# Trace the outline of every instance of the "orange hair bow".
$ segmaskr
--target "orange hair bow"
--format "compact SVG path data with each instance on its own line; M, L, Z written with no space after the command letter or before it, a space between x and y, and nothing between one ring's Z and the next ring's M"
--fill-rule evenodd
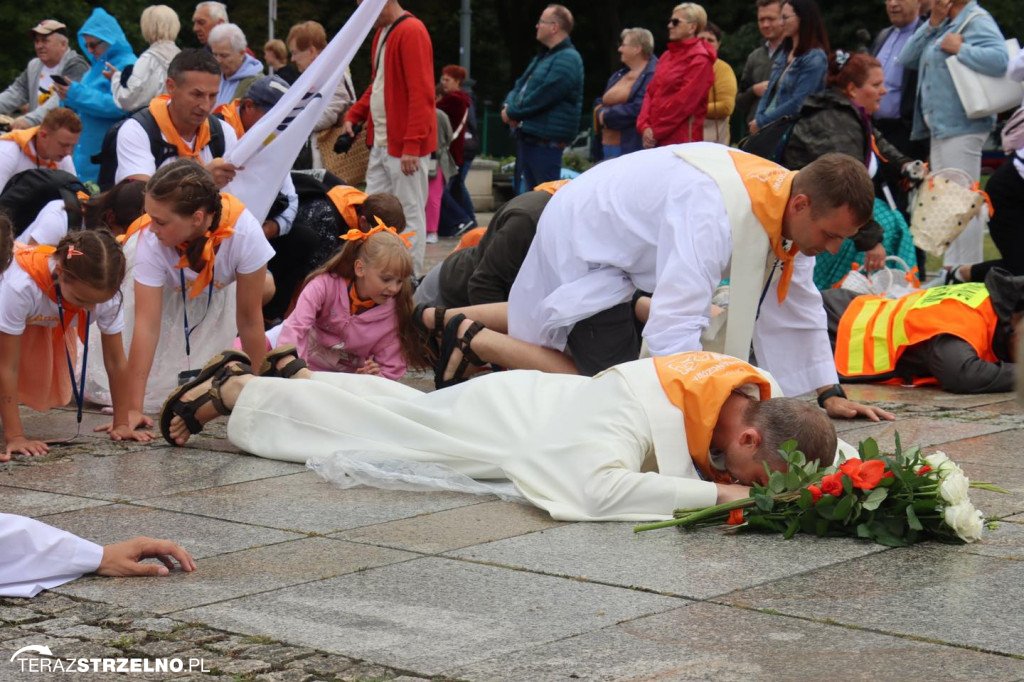
M401 239L407 248L411 248L411 242L410 238L417 233L400 233L393 227L388 226L379 218L375 216L376 226L365 232L358 229L350 229L345 233L339 236L339 239L347 241L365 241L371 236L379 232L389 232L395 235Z

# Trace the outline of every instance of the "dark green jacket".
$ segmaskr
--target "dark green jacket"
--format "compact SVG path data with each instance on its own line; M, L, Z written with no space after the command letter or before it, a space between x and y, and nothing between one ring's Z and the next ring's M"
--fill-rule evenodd
M582 59L568 37L560 43L550 49L546 49L534 58L505 99L508 117L521 123L521 132L543 139L569 143L578 134L583 98L583 82L584 76Z

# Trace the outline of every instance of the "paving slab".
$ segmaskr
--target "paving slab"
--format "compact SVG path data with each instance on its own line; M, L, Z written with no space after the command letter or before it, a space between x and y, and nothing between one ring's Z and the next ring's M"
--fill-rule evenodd
M1 482L7 486L59 493L85 495L91 498L111 500L132 500L288 474L304 470L301 465L258 458L215 452L166 447L119 453L113 456L82 454L40 466L14 468ZM94 441L93 448L122 447L111 441Z
M943 444L995 432L1013 429L1016 424L999 419L997 415L986 418L968 420L957 418L961 413L953 413L940 417L921 417L901 418L891 422L871 423L847 420L846 424L856 424L857 426L842 430L839 436L856 446L858 442L867 438L874 438L883 452L892 452L895 446L895 433L899 433L901 441L904 445L918 445L924 447ZM833 420L839 432L838 424L839 420Z
M341 489L327 483L316 474L299 467L300 473L146 499L145 504L161 508L179 510L226 519L301 532L331 533L343 530L421 515L461 506L480 504L481 498L473 495L454 493L428 493L382 490L364 487ZM257 458L243 457L249 461Z
M273 544L303 537L298 534L198 516L123 504L112 505L48 516L43 519L47 523L76 534L99 544L106 544L122 541L138 535L173 539L187 549L197 559L250 548Z
M109 501L92 499L78 496L57 494L11 487L0 485L0 511L8 513L34 517L110 504ZM0 481L5 480L0 474Z
M1010 521L1002 520L991 527L987 527L981 541L962 546L961 551L976 554L1020 561L1024 561L1024 524Z
M719 528L682 531L673 528L633 533L633 523L579 523L452 552L451 556L555 575L563 575L626 587L632 587L697 599L707 598L881 551L881 545L850 539L823 539L801 536L788 540L773 535L733 534Z
M617 588L426 556L416 560L177 613L175 617L237 632L270 636L289 642L431 675L450 669L650 614L677 608L686 601Z
M449 669L445 673L459 679L519 682L562 682L569 679L593 682L623 680L713 680L717 682L748 682L752 680L820 680L835 676L844 680L1017 680L1024 671L1024 662L1006 657L925 643L871 632L845 629L833 626L704 603L699 603L548 644L524 649L472 665Z
M1022 447L1024 447L1024 429L1014 429L1012 430L969 438L945 444L935 449L940 449L956 462L962 465L968 462L999 466L1024 468L1024 457L1022 457Z
M109 579L97 577L73 582L58 589L61 594L163 614L289 586L333 577L379 565L408 560L419 555L394 550L323 538L307 538L263 547L224 554L199 561L195 573L177 572L165 579L146 581L131 578Z
M982 510L986 517L1003 518L1024 511L1024 468L1019 467L997 466L967 462L963 462L962 467L965 473L971 480L989 482L1009 491L1009 494L998 493L975 488L970 489L970 497L975 506Z
M1021 562L976 554L941 545L927 544L882 553L731 594L721 599L724 603L852 626L1024 657L1024 622L1016 606L1024 601L1024 585L1020 582Z
M964 409L1004 402L1012 399L1012 394L1006 393L976 394L955 394L942 391L935 387L917 387L862 384L844 384L844 389L851 400L868 403L893 405L897 407L902 406L920 405L935 408L947 408Z
M386 523L374 525L338 533L334 537L432 554L521 535L564 525L551 519L548 513L530 505L497 501L493 501Z

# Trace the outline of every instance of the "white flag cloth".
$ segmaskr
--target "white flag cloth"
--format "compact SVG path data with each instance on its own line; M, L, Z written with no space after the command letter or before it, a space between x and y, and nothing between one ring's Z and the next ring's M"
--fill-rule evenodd
M243 168L223 190L239 198L253 215L262 223L299 152L334 93L356 52L369 33L388 0L365 0L321 53L282 97L277 104L248 131L225 157L226 161Z

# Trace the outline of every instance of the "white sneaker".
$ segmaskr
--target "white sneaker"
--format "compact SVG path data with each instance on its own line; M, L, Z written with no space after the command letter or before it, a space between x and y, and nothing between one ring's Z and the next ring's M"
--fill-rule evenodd
M438 243L438 236L436 232L427 233L425 240L425 243L429 244L433 244Z

